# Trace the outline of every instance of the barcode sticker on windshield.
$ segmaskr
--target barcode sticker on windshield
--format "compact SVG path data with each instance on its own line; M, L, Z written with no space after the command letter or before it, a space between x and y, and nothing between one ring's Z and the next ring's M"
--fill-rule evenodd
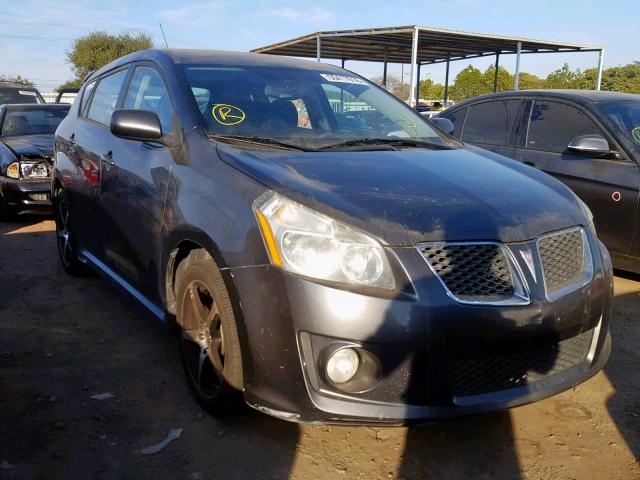
M19 90L19 94L22 95L36 96L36 93L32 91L27 91Z
M366 85L365 81L359 78L355 77L339 75L329 74L320 74L320 76L327 80L331 82L342 83L355 84Z

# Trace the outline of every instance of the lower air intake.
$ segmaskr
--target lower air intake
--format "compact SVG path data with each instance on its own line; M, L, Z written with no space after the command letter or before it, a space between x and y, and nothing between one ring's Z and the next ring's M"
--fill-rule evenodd
M558 342L521 349L517 351L496 354L480 358L472 358L450 362L449 372L452 394L456 396L468 396L494 392L531 384L568 369L585 360L589 351L594 332L590 330L574 337Z

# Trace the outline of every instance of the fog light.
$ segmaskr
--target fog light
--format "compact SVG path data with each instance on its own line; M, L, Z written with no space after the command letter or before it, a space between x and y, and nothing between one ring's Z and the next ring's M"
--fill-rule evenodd
M329 380L336 384L342 384L347 382L354 377L360 365L360 361L358 353L353 348L343 348L331 354L326 366L326 373Z

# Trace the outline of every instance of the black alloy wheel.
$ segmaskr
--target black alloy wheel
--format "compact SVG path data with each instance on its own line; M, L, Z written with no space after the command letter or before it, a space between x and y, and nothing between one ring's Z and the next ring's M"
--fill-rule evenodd
M72 275L81 275L87 272L86 266L78 260L76 244L76 238L70 211L67 200L62 189L58 188L55 193L53 202L55 223L56 227L56 236L59 256L63 269L68 273Z
M237 412L242 405L242 366L240 348L234 313L224 281L216 264L205 250L193 250L179 265L176 272L177 323L180 328L179 338L181 357L188 383L200 404L212 414L221 416Z
M202 397L207 400L211 400L217 396L224 383L224 374L225 352L224 331L220 319L218 308L208 288L202 281L194 280L187 286L181 303L183 307L181 318L183 322L181 334L182 355L185 360L185 365L192 383Z

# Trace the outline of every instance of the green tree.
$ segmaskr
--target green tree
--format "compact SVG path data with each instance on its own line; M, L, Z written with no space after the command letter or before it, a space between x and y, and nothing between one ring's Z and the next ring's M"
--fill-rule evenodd
M509 73L503 66L499 66L498 71L497 92L512 90L514 86L514 76ZM488 93L493 92L493 88L495 75L495 65L490 65L482 75L482 80L484 89L483 93Z
M444 98L444 85L442 84L434 83L432 79L420 80L419 93L419 98L424 99L435 99L439 100Z
M75 78L58 87L69 86L80 86L85 77L91 72L96 70L122 56L136 51L154 47L150 35L135 31L131 31L116 35L112 35L105 32L94 32L75 40L71 49L66 52L67 60L71 65Z
M566 89L576 88L575 86L579 81L581 74L579 69L572 71L566 62L561 68L554 71L547 76L545 83L545 88Z
M74 78L76 79L69 80L67 81L55 88L55 91L58 92L64 89L68 88L72 89L75 88L79 88L82 86L83 80L78 78Z
M546 88L546 81L536 75L525 72L521 72L519 80L519 89L524 90L537 89L541 89Z
M25 86L34 86L33 82L23 77L22 78L19 74L14 76L8 75L0 75L0 83L11 83L16 85Z
M640 61L635 61L627 65L609 68L604 70L602 80L602 89L607 90L625 92L629 93L640 94ZM589 88L594 88L596 75L596 69L589 69L584 71L585 83L591 81Z
M469 65L456 76L454 83L449 90L449 95L452 100L459 101L486 93L485 85L483 83L483 76L481 71L475 67Z

